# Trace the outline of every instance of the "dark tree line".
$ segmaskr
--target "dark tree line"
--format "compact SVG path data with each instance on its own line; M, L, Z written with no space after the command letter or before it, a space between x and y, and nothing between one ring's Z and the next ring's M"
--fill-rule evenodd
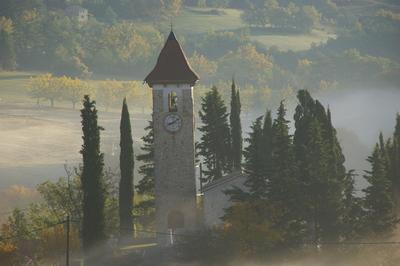
M396 206L399 201L400 166L400 118L398 114L394 136L385 141L382 134L372 154L368 159L371 166L364 177L370 185L364 190L364 195L356 196L355 180L356 176L354 169L347 171L344 165L345 159L331 117L331 112L318 101L312 98L308 91L300 90L297 95L298 101L294 116L295 128L294 135L289 134L289 122L286 116L286 109L282 101L273 120L269 109L265 115L256 119L252 124L250 133L245 140L247 144L243 150L243 170L247 177L243 188L235 187L226 192L230 196L233 206L227 210L224 219L227 224L233 225L239 221L237 213L245 206L248 219L255 218L247 212L253 210L258 218L250 224L265 223L272 226L279 237L272 243L268 243L267 247L286 247L305 242L316 243L351 240L367 236L380 237L390 235L398 221L396 213ZM199 146L207 169L204 172L207 177L206 181L211 182L230 172L233 152L233 130L236 122L227 123L227 110L220 98L217 89L213 88L202 100L202 109L199 115L203 123L199 130L203 133ZM235 110L234 97L232 97L230 118ZM259 215L261 206L271 212ZM231 135L224 133L231 129ZM250 241L247 245L256 245ZM218 152L213 150L218 146Z

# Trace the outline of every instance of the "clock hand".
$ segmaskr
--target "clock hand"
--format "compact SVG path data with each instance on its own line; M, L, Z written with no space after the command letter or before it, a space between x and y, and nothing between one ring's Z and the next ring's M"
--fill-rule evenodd
M168 122L168 126L173 124L179 121L179 119L175 119L175 120L169 123Z

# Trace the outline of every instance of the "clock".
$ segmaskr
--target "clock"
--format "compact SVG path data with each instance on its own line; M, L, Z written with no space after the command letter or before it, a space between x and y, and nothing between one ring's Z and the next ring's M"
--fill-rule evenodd
M174 113L169 113L171 114L167 114L164 118L164 125L165 129L169 132L174 133L179 131L182 125L182 119L179 115Z

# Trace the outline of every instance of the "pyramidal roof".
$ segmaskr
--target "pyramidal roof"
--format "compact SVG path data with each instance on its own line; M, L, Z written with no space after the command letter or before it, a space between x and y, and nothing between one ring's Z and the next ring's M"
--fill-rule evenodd
M195 82L199 80L198 75L194 72L190 66L186 57L172 30L165 44L159 55L156 66L145 79L145 82L151 87L155 84L189 84L194 85Z

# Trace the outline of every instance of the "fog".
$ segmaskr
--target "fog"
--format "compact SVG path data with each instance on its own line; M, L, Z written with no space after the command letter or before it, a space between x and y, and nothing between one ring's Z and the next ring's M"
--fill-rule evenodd
M327 92L316 96L323 104L329 106L332 112L332 119L336 128L342 128L355 133L359 139L361 143L370 147L376 142L379 132L382 131L385 137L389 137L393 134L395 122L396 113L400 111L400 90L393 88L360 88L356 89L352 89L342 90L338 92Z
M7 140L0 143L0 149L4 152L0 162L0 189L16 184L32 186L49 179L55 179L64 175L64 164L77 165L80 160L81 133L79 112L66 109L41 109L25 107L21 108L15 106L11 109L7 106L1 112L0 135L2 139ZM350 88L313 94L313 96L331 109L333 123L337 130L339 138L346 157L346 168L354 169L360 174L369 167L365 160L370 153L378 138L379 132L382 131L385 137L390 137L394 129L396 112L400 112L400 90L393 88ZM118 166L117 161L119 145L119 113L107 113L99 109L99 124L106 128L102 133L102 150L106 156L106 165L114 169ZM145 134L144 130L150 115L132 114L135 145L135 152L139 154L141 142L140 138ZM264 113L243 114L243 132L245 136L249 131L251 123L256 117ZM292 120L296 101L287 101L288 119ZM293 120L290 127L293 134L294 129ZM275 109L275 107L266 106L259 109L269 108ZM361 182L361 186L365 185Z

